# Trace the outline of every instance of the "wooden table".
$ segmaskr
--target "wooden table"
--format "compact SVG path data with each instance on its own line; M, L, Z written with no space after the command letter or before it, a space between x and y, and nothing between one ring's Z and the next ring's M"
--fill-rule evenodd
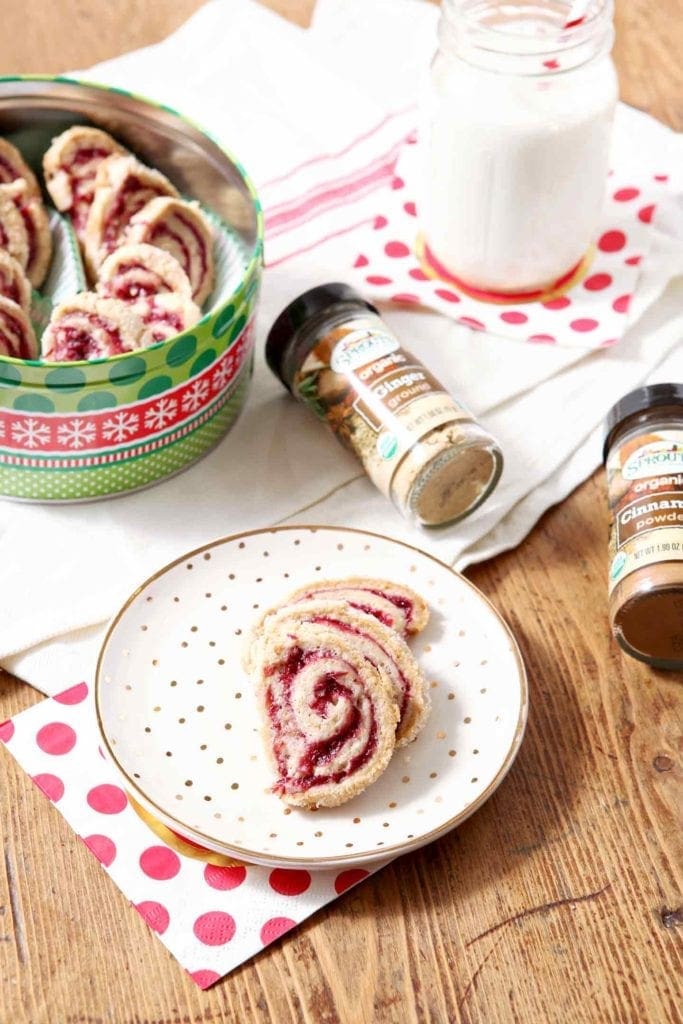
M467 573L504 613L519 638L531 681L531 710L526 741L507 780L482 810L450 836L401 859L320 913L206 993L201 993L141 921L86 849L4 750L0 755L3 784L0 801L5 863L0 867L0 1023L5 1024L195 1024L225 1020L242 1024L383 1024L387 1022L571 1024L662 1024L681 1020L680 958L683 927L680 814L683 757L681 675L657 673L622 655L610 639L605 596L606 518L603 476L599 472L564 503L547 513L521 547ZM49 71L78 67L161 38L201 5L201 0L137 2L5 0L0 51L2 71ZM618 0L616 56L624 99L683 130L683 11L679 0ZM0 721L40 699L35 690L0 674ZM313 0L271 0L271 6L306 25Z

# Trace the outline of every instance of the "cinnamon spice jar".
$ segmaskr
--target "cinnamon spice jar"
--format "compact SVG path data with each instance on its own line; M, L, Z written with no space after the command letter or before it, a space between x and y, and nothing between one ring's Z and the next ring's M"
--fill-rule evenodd
M683 669L683 383L664 383L639 388L623 397L609 412L604 452L607 474L609 505L612 517L610 527L609 607L612 630L621 647L629 654L658 668Z

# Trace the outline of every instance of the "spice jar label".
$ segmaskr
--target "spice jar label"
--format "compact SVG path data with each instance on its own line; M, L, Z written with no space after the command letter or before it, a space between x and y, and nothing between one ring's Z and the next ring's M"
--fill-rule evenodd
M612 449L607 464L609 503L613 513L613 525L610 538L610 561L609 584L610 592L630 573L642 567L660 562L683 560L683 431L662 429L652 434L639 433L626 438Z
M295 378L295 387L300 398L328 423L342 442L360 458L370 478L383 493L390 497L393 476L402 459L422 439L436 428L459 421L472 421L469 413L450 396L432 374L401 346L395 336L388 331L377 331L376 321L365 323L358 317L351 328L338 327L318 343L306 356Z

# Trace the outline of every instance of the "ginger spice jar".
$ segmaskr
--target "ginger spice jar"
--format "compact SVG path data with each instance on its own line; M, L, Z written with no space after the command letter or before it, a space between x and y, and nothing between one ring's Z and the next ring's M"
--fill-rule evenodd
M609 551L609 595L610 621L616 639L627 653L658 668L683 669L683 383L663 383L639 388L623 397L608 413L604 452L611 517Z
M469 412L405 349L381 318L377 310L346 284L331 283L312 289L293 301L276 320L266 341L266 359L271 369L297 399L310 408L359 459L369 477L406 517L420 524L433 526L457 521L467 516L491 494L502 472L502 454L495 440L475 422Z

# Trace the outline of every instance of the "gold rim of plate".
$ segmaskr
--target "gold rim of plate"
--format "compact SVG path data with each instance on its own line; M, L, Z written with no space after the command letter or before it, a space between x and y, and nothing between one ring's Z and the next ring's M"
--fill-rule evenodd
M515 637L507 623L486 596L464 576L443 561L415 546L378 533L347 527L300 524L258 529L227 535L193 549L170 562L150 576L131 593L109 624L98 654L95 678L95 708L98 729L109 760L126 782L129 798L138 814L160 838L181 852L198 859L207 859L207 854L216 854L238 864L250 863L271 866L316 866L323 869L326 865L349 864L392 858L422 847L445 835L466 820L484 804L503 781L518 754L524 734L528 715L529 689L526 669ZM100 705L100 692L103 681L102 664L110 639L120 620L141 592L172 569L192 558L228 543L257 535L275 534L285 532L343 532L390 542L428 559L460 579L490 609L508 637L517 667L521 698L518 719L510 745L498 772L479 796L459 812L429 832L383 848L380 853L369 852L342 854L327 857L277 856L220 842L185 823L156 804L144 791L119 761L109 742L103 723ZM191 847L180 849L183 837L205 848L206 854L198 856L199 851ZM166 823L173 822L173 831Z

